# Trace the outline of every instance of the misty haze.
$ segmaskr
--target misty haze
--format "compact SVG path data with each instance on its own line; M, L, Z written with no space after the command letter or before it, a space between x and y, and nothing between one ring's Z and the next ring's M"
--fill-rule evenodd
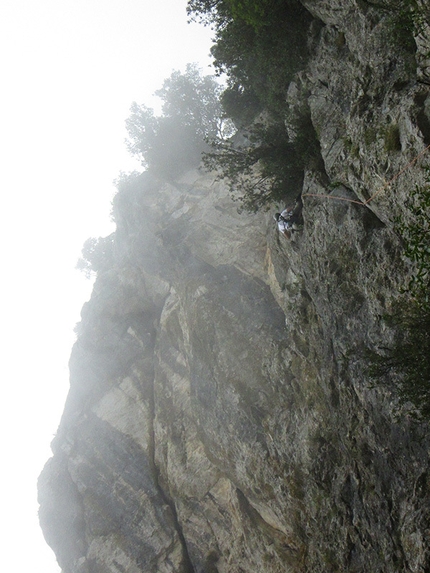
M82 309L70 360L70 388L48 460L38 480L40 525L63 573L239 573L424 572L430 570L429 522L430 312L429 294L430 132L430 21L425 2L386 0L379 5L355 0L188 0L186 18L212 31L211 71L192 60L170 71L155 89L154 99L130 99L124 145L135 163L117 173L111 211L112 232L87 236L77 266L93 283L91 296Z

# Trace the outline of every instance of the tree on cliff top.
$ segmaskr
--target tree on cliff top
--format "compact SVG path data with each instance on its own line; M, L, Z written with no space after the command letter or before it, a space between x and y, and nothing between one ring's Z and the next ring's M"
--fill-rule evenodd
M265 25L269 14L275 10L278 6L286 4L285 0L189 0L187 6L187 12L190 17L198 20L205 24L212 24L214 23L218 26L222 26L232 19L241 19L245 22L257 28Z
M294 199L301 190L305 168L318 160L319 147L308 109L299 114L296 136L286 127L296 121L286 101L288 87L295 74L306 65L308 54L307 31L313 18L298 0L188 0L187 12L190 18L212 26L215 33L215 43L211 50L217 74L225 76L227 87L221 95L224 112L235 124L242 136L230 141L213 137L211 141L211 149L204 154L204 165L209 170L218 172L218 178L227 180L233 195L239 198L246 210L255 211L274 202Z
M246 94L245 100L257 97L261 107L277 113L283 110L286 89L294 74L304 66L308 55L307 30L313 18L298 0L189 0L187 10L190 20L197 20L214 28L215 42L211 50L214 60L214 65L218 74L224 74L227 78L228 87L233 89L233 93Z
M196 65L188 64L185 73L174 71L155 94L160 97L163 103L161 116L155 116L152 109L144 105L138 105L135 101L131 107L131 114L125 122L129 137L127 144L129 151L140 158L143 166L160 176L170 179L199 164L202 152L207 149L206 139L223 137L226 126L220 99L222 88L213 76L202 76Z
M101 237L97 238L91 237L85 241L82 250L82 255L79 259L76 265L76 269L80 270L85 274L86 278L90 278L100 272L112 267L114 254L113 253L113 234L106 237Z

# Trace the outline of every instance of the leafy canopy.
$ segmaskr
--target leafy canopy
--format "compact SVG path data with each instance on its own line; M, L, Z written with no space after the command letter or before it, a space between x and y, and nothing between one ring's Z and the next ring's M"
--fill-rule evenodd
M211 50L217 74L226 77L227 86L221 95L221 102L227 115L246 138L238 136L231 140L212 138L210 151L205 153L203 161L207 169L217 171L218 177L227 179L234 195L240 198L245 209L254 211L273 202L296 197L302 185L304 170L310 155L317 156L319 149L316 143L316 135L306 112L302 118L306 128L291 137L285 124L291 123L286 98L288 87L295 74L305 66L308 56L307 33L312 17L298 0L189 0L187 8L190 18L212 26L215 32L215 43Z
M312 19L310 15L298 0L189 0L187 10L190 17L213 27L215 32L215 43L211 50L214 60L214 65L218 74L225 74L230 88L257 96L261 106L273 112L275 108L279 108L287 87L294 74L304 66L308 52L306 40L306 33Z
M240 19L256 28L258 28L265 25L269 16L271 11L275 10L278 5L285 4L285 0L189 0L187 7L187 12L191 19L198 20L207 25L214 24L220 28L224 26L230 21Z
M212 141L212 151L203 155L203 163L207 170L218 172L217 179L227 179L234 197L240 200L245 210L254 212L274 201L279 201L295 197L301 187L303 179L303 170L294 145L289 140L283 126L279 124L255 124L239 142L234 138L228 141L216 140Z
M91 237L85 241L82 250L82 255L79 259L76 265L76 268L85 274L86 278L90 278L97 273L110 268L113 263L113 235L109 235L108 237L101 237L97 238Z
M129 137L127 144L129 151L140 158L143 166L160 176L173 178L186 170L199 164L201 159L201 153L207 148L206 139L216 137L222 137L230 131L229 122L225 120L220 100L222 88L213 76L202 76L196 65L188 64L185 73L174 71L169 78L164 81L163 85L156 93L162 100L162 116L156 116L151 108L134 102L130 108L131 114L125 122Z

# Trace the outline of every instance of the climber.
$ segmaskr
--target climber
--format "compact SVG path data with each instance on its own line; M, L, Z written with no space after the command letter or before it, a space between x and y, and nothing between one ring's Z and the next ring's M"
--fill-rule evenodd
M275 213L274 218L277 223L278 229L287 239L291 238L292 232L303 230L303 221L302 212L303 204L300 194L296 200L294 205L286 208L280 213Z

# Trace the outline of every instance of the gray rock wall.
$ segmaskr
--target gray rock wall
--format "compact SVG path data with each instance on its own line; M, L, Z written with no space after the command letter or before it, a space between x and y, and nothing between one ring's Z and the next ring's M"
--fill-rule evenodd
M287 94L292 107L307 104L320 142L323 167L306 173L303 191L305 228L289 241L275 231L270 213L240 214L226 187L201 171L191 172L174 184L160 184L145 173L115 198L114 264L97 278L91 301L84 306L77 340L70 361L71 387L50 459L39 480L40 520L48 543L53 547L64 573L245 573L310 572L422 572L429 571L429 427L414 421L406 410L396 415L396 396L385 387L374 387L367 378L362 349L390 342L393 333L382 320L411 271L401 257L402 245L392 221L395 215L407 213L405 204L411 184L422 183L427 155L396 178L397 173L427 145L429 87L425 83L425 59L391 47L389 39L389 12L366 2L308 0L303 2L316 19L309 39L314 55L307 69L298 75ZM339 200L315 198L315 194L363 201L382 189L367 206ZM422 56L427 38L418 39Z

